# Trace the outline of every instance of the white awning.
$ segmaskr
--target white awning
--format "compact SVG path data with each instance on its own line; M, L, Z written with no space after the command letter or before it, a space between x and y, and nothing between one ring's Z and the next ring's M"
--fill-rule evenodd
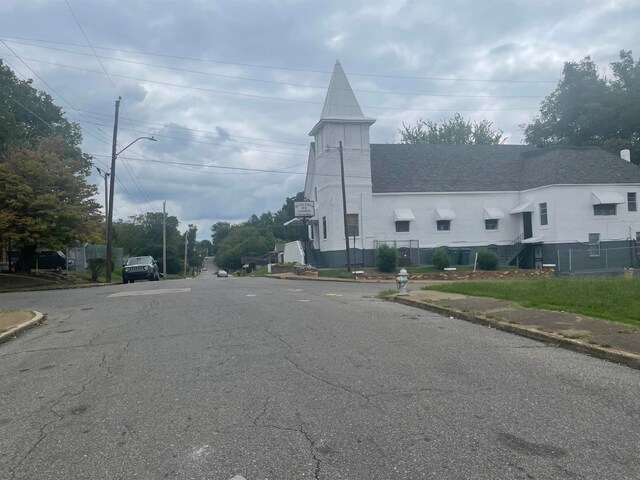
M533 201L528 201L523 203L522 203L510 211L510 214L516 214L526 212L532 212L533 210Z
M436 208L436 219L439 220L454 220L456 217L455 213L453 210L446 208Z
M532 237L525 239L524 239L520 242L523 244L530 244L543 243L545 237L543 236L535 236L537 237Z
M295 217L294 218L288 221L283 224L285 226L293 225L297 225L302 224L302 222L299 218Z
M484 209L484 219L499 219L504 218L504 214L501 209L488 207Z
M624 198L619 194L615 192L592 192L592 205L603 204L618 204L625 203Z
M415 220L415 216L410 208L399 208L394 210L394 213L395 221L410 221Z

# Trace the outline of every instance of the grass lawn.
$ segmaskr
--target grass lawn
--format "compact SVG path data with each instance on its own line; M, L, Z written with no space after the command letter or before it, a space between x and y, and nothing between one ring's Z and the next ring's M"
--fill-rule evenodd
M543 279L527 279L507 281L469 281L440 284L423 288L469 295L489 297L510 300L524 307L564 311L640 326L640 279L555 277Z

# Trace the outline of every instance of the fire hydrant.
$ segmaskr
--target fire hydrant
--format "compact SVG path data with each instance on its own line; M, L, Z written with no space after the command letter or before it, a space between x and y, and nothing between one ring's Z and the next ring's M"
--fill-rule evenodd
M398 274L396 278L398 293L400 296L409 294L407 290L408 276L406 269L402 268Z

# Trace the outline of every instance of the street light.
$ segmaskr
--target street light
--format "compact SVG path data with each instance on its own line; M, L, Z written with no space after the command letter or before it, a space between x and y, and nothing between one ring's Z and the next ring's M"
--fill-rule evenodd
M114 138L112 152L112 159L110 185L108 208L107 228L106 263L106 283L111 283L112 257L112 230L113 210L116 162L117 156L126 150L132 145L138 141L143 139L153 141L158 141L153 137L149 137L145 136L139 137L134 140L118 152L116 152L117 120L117 112L116 115L116 122L114 128ZM117 108L119 105L119 99L116 106Z

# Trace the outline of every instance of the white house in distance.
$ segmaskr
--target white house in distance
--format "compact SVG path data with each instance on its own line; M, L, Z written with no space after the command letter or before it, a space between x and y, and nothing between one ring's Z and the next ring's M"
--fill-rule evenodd
M323 267L343 267L347 264L341 175L340 141L342 145L350 255L352 265L374 266L375 250L382 243L396 245L402 262L413 265L430 264L432 249L447 246L454 264L472 264L475 252L490 249L497 253L502 263L516 264L525 268L539 268L544 264L555 264L560 271L611 269L633 266L637 263L635 245L640 236L640 212L637 207L640 188L640 167L631 163L626 150L622 158L595 147L562 147L540 148L517 145L443 145L369 144L369 129L376 120L363 114L340 63L336 62L320 119L308 135L315 138L310 147L305 187L305 197L315 202L315 216L310 219L311 248L306 262Z

